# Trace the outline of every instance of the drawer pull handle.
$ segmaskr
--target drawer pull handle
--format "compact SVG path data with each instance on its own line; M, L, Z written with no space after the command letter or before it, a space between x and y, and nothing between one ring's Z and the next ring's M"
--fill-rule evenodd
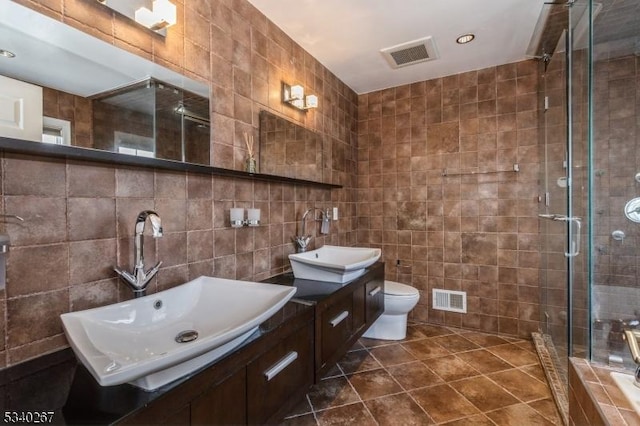
M295 351L290 352L284 357L276 363L270 368L263 373L267 381L270 381L298 358L298 353Z
M343 312L330 321L330 323L332 327L336 327L338 325L349 316L349 311L343 311Z
M378 286L369 292L369 296L373 297L374 296L380 292L382 290L380 286Z

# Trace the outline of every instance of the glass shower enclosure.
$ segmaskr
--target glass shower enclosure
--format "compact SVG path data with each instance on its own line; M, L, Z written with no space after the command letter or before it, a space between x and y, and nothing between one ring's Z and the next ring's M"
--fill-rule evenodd
M592 360L615 366L634 367L626 343L622 339L622 329L638 328L640 317L640 218L638 214L640 205L640 71L640 0L624 1L605 0L593 6L594 13L598 12L593 21L592 70L592 164L593 168L590 194L593 209L592 250L592 319L593 329Z
M540 330L547 347L551 348L555 366L565 381L568 358L574 356L617 367L633 368L634 364L622 336L624 329L640 328L640 0L577 0L552 5L547 21L557 20L556 25L546 26L544 31L561 30L558 43L542 57L540 77L540 203L539 213L541 266L540 271Z
M540 272L541 330L559 374L566 383L567 362L569 356L586 356L589 347L588 232L590 221L588 203L589 171L588 144L588 72L589 68L588 41L588 1L577 1L571 4L553 5L550 17L565 27L551 53L544 56L541 65L540 93L541 97L540 127L541 189L539 213L541 265Z

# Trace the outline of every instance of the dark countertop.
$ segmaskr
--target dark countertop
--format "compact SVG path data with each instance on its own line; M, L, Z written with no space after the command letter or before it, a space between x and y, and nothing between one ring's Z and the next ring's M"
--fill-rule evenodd
M280 326L311 308L306 304L290 301L279 311L261 325L256 333L234 351L193 373L151 392L146 391L128 384L104 387L99 385L85 368L77 360L71 349L65 349L0 371L0 406L3 411L3 420L6 424L7 413L17 412L17 417L22 412L30 412L34 419L40 418L33 413L53 412L53 420L41 423L66 424L109 424L114 423L135 412L185 382L198 373L234 355L253 342L261 339Z
M337 283L300 279L296 279L291 271L283 274L272 277L261 282L297 287L297 290L293 297L293 300L315 304L324 300L330 295L345 287L360 278L360 277L346 283ZM376 270L384 267L384 262L377 262L367 269L367 272Z

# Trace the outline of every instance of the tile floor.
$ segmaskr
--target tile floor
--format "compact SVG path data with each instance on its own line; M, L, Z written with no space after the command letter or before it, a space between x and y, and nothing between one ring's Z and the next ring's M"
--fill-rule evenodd
M452 328L421 324L410 324L406 340L395 342L361 339L321 382L313 387L304 400L283 423L283 425L431 425L562 425L532 342Z

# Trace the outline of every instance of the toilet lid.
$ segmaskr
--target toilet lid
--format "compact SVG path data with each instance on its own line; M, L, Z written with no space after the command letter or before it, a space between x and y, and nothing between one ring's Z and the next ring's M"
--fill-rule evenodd
M385 280L385 288L384 293L386 294L398 296L416 296L420 294L417 289L408 285L392 281Z

